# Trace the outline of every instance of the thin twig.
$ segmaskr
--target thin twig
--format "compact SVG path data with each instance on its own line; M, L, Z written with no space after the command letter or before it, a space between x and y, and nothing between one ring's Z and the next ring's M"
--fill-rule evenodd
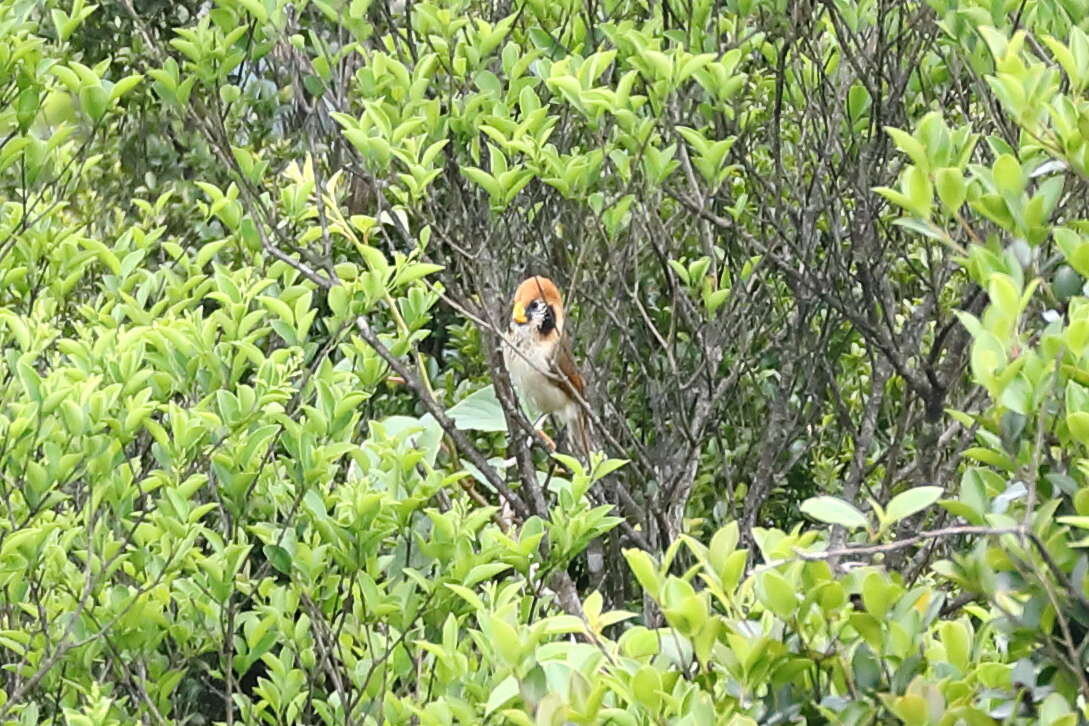
M488 481L491 486L507 500L518 515L524 518L530 516L530 511L521 497L511 490L478 450L447 415L442 406L438 403L416 375L385 346L373 331L365 318L361 316L356 319L356 327L364 341L368 343L405 382L417 395L424 408L433 416L443 430L454 442L458 448L474 465Z

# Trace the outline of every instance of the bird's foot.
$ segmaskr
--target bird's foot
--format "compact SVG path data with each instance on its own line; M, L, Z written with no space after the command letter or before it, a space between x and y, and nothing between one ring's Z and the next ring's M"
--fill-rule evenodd
M549 449L550 451L554 452L557 450L557 446L554 440L547 434L542 430L537 430L536 432L537 434Z

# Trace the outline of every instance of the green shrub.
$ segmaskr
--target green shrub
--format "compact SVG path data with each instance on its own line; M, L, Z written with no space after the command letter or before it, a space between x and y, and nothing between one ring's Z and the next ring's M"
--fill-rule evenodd
M1079 724L1089 721L1089 489L1083 448L1089 447L1089 307L1086 303L1089 23L1068 3L723 2L411 2L239 0L101 5L0 0L0 431L0 720L5 723L744 724L756 723ZM597 390L591 402L604 453L586 465L527 444L528 424L497 361L509 289L526 272L548 272L567 290L576 349ZM592 542L606 560L603 575L583 562Z

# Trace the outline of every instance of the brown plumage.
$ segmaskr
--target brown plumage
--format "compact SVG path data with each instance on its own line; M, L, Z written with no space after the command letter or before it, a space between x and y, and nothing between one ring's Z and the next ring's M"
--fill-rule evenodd
M585 384L572 355L569 341L564 332L565 319L561 293L552 281L540 276L533 276L522 282L515 291L507 342L503 349L505 363L515 386L541 414L556 414L566 426L575 454L585 461L589 459L590 445L589 424L586 413L572 392L585 399Z

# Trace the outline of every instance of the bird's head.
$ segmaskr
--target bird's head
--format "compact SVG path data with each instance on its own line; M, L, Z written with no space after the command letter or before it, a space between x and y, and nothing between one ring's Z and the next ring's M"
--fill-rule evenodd
M512 310L512 324L519 326L530 326L546 337L554 330L562 333L564 318L562 299L559 290L551 280L540 276L532 276L521 283L516 290Z

